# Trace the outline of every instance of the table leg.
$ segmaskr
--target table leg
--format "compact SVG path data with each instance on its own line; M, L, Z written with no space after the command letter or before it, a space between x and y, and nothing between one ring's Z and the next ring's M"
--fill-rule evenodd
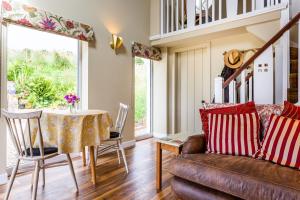
M162 154L161 143L157 142L156 149L156 188L157 190L161 190L162 180Z
M82 150L82 159L83 165L85 168L86 164L86 154L85 147L83 147Z
M94 146L90 146L89 148L90 162L91 173L92 179L92 183L95 184L96 184L96 176L95 163L94 150Z

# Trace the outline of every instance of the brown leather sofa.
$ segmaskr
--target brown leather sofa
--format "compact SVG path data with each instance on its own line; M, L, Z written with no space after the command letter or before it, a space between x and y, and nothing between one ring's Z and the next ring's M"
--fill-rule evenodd
M181 200L192 200L237 199L262 200L300 200L300 170L290 168L277 165L267 161L254 159L249 157L234 156L213 154L205 154L205 139L204 135L191 136L183 146L182 154L169 162L168 171L174 175L171 185L174 192Z

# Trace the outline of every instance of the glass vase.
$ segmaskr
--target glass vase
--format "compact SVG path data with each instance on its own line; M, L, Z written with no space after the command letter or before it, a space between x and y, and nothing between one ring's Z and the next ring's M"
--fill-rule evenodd
M75 104L69 104L69 111L72 113L74 113L76 110Z

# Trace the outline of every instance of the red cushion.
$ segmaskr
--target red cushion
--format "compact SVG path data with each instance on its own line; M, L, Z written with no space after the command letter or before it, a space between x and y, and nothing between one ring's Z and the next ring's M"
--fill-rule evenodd
M254 113L238 114L229 115L227 114L209 114L209 129L207 149L208 152L213 153L225 154L245 156L252 156L258 151L259 147L259 130L260 126L258 114L255 111Z
M300 119L300 107L296 106L293 104L287 101L285 101L284 104L284 108L281 115L282 116L294 119Z
M261 149L256 153L256 157L266 160L268 160L278 164L286 166L293 167L300 169L300 120L297 120L281 116L278 116L273 114L270 119L270 124L266 133L263 140Z
M256 111L255 103L253 102L247 102L249 103L234 105L236 106L231 106L219 108L207 109L199 109L202 122L202 129L204 132L207 138L209 132L208 119L208 115L211 114L241 114L257 112Z

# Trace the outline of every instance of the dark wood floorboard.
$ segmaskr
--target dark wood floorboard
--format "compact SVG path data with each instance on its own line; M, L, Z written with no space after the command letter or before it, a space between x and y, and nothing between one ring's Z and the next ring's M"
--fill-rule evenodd
M73 160L76 175L80 190L76 195L74 184L68 166L64 166L46 169L46 185L43 190L40 178L37 199L46 200L54 200L82 199L87 200L91 199L104 200L106 199L111 200L155 200L160 199L173 200L177 199L171 190L170 183L171 175L163 169L163 188L161 192L156 192L155 173L155 143L152 138L147 140L136 142L136 147L131 149L126 150L127 161L129 166L129 174L126 174L123 164L119 165L116 153L110 153L99 158L96 169L97 173L97 183L94 187L90 180L90 171L88 167L83 167L81 160L77 158ZM17 176L11 194L10 199L22 200L31 199L31 191L30 187L31 179L31 174L28 173ZM166 166L167 162L174 156L167 152L163 152L163 166ZM6 185L0 187L0 199L4 199Z

